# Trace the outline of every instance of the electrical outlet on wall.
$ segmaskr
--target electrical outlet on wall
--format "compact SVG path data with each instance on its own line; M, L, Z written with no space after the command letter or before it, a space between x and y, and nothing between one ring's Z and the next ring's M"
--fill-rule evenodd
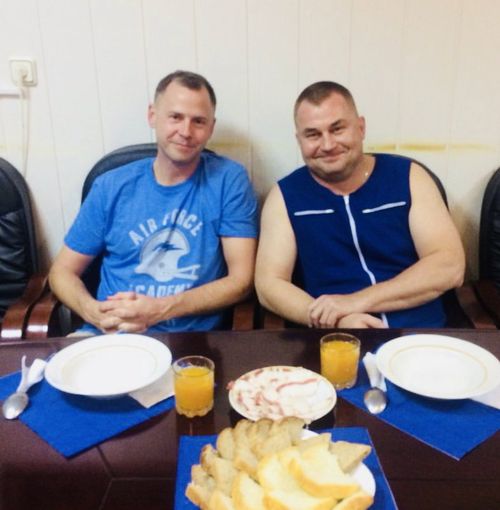
M12 82L19 86L36 86L37 84L36 66L34 58L16 57L9 58Z

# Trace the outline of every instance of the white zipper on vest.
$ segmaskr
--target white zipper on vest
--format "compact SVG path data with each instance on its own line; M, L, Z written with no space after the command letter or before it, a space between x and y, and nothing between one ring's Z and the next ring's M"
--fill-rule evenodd
M358 238L357 233L356 225L350 209L349 198L349 194L343 197L349 221L350 228L354 244L363 269L366 272L373 286L377 283L376 279L374 275L368 267L365 259L360 247ZM384 324L384 325L388 326L388 321L385 313L381 313L381 318Z

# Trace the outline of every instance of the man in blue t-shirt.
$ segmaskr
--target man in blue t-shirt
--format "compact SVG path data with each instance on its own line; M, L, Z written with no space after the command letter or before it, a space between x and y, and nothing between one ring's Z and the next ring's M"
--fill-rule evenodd
M216 98L210 83L200 75L184 71L176 71L160 81L148 113L149 125L155 130L158 149L156 158L143 159L107 172L96 179L65 239L65 244L55 260L50 273L50 284L57 297L86 321L83 331L89 333L124 331L128 332L205 330L214 329L221 325L223 309L245 298L252 288L257 231L256 220L257 204L246 170L236 162L203 150L214 130ZM96 298L90 295L80 276L93 259L102 253L103 259L99 285Z
M444 202L432 178L421 165L401 156L364 154L365 119L358 114L352 95L346 88L334 82L318 82L304 89L295 103L296 136L306 165L286 176L271 190L262 211L261 230L256 267L256 289L260 300L269 309L291 321L315 327L441 327L445 325L445 316L439 295L462 283L465 264L463 246Z

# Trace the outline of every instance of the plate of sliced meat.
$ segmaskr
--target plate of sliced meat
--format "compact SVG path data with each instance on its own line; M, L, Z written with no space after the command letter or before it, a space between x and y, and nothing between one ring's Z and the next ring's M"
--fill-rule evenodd
M230 405L242 416L253 421L263 418L277 420L287 416L294 416L302 419L309 423L320 418L330 412L334 407L337 399L334 387L327 379L317 373L302 367L284 366L270 366L251 371L228 384Z

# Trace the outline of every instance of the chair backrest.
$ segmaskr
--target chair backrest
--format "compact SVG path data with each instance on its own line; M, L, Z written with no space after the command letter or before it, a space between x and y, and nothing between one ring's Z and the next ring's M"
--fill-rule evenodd
M24 291L28 281L34 273L39 271L39 261L32 209L28 187L24 177L5 159L0 158L0 191L1 195L0 204L0 322L9 305L18 299Z
M487 185L484 192L481 211L479 241L479 273L480 279L489 279L493 281L496 287L500 290L500 168L494 172Z
M156 143L145 143L126 146L118 149L102 157L92 168L89 172L84 182L82 190L82 202L84 201L95 179L108 171L138 160L156 156L157 152L157 147ZM90 293L95 296L100 277L100 270L102 262L102 255L95 258L82 275L82 279ZM226 329L230 328L232 321L232 310L228 310L225 315L223 327ZM213 152L208 149L204 149L205 152Z
M108 171L138 160L156 156L157 151L157 147L155 143L144 143L131 145L120 148L109 153L102 157L90 170L83 184L81 201L84 201L95 179ZM82 276L82 279L90 293L95 296L99 281L101 262L102 264L102 255L94 259Z
M445 203L448 207L447 195L444 187L441 181L437 175L428 167L424 164L416 159L401 155L391 154L391 156L400 159L409 160L416 163L422 167L430 176L433 180L437 187ZM378 154L384 155L384 153L369 153L375 156Z

